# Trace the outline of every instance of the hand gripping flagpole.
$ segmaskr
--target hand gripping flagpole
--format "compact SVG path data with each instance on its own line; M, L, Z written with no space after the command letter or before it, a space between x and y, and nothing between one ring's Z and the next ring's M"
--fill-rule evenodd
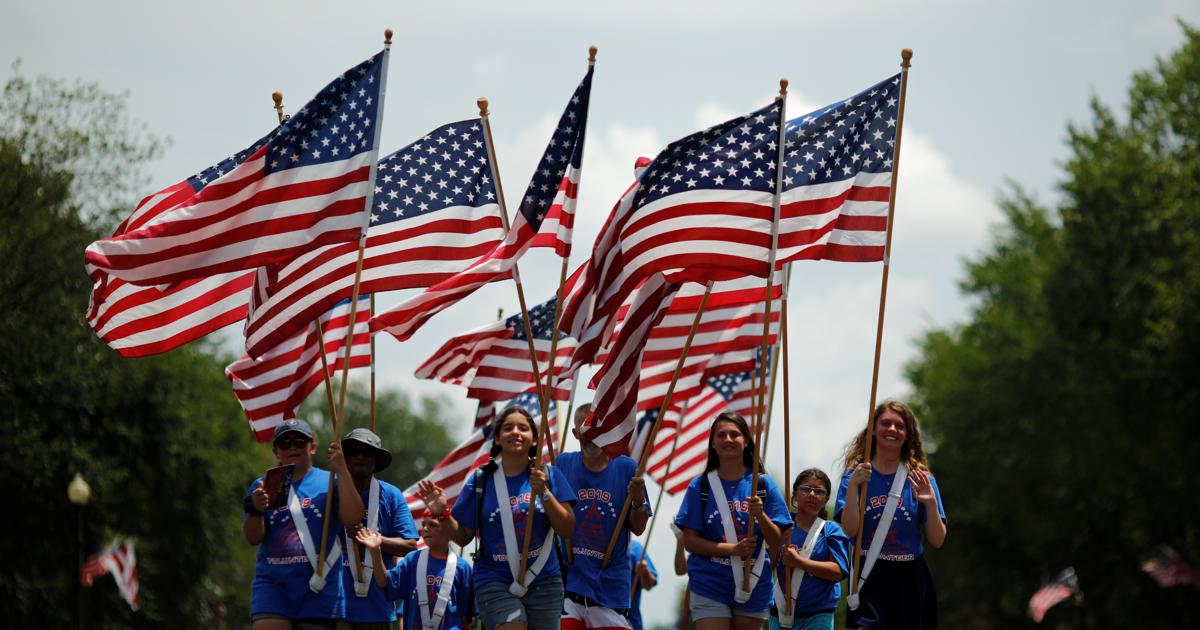
M887 292L890 264L891 246L894 226L894 214L900 162L900 156L908 76L913 50L906 48L901 51L901 76L892 174L888 204L888 213L883 262L872 379L863 453L864 463L869 463L873 446L873 426L876 401ZM851 565L850 586L850 596L858 596L858 581L856 577L862 552L866 493L869 480L860 486L858 509L859 530L856 540L854 557Z
M773 287L778 245L778 236L781 210L782 178L786 153L786 102L788 81L785 77L779 81L779 131L777 151L776 178L773 200L773 216L771 230L771 242L768 260L766 291L766 310L764 319L759 374L759 392L765 391L766 366L770 358L770 327L773 293ZM754 455L750 496L756 496L761 462L758 449L753 449ZM760 435L765 408L765 404L759 404L756 409L755 424L752 435L756 436ZM743 562L743 584L749 584L752 561L747 555ZM754 522L747 522L747 536L752 535Z
M713 282L709 281L698 308L667 390L657 416L645 440L646 446L639 452L637 469L635 475L640 477L644 475L652 445L670 405L671 399L700 323L712 290ZM617 541L622 531L632 503L632 495L628 492L602 561L602 569L607 568Z
M560 321L563 304L565 283L567 278L569 254L569 249L568 254L562 257L558 287L556 294L556 299L549 356L549 368L547 372L544 391L547 398L544 408L553 402L553 394L557 379L557 348L560 330ZM559 420L561 439L558 449L561 453L565 446L566 437L570 425L571 419L568 415L565 428L561 417ZM594 68L597 50L596 45L589 46L588 67L590 71ZM574 392L574 384L572 390L572 399ZM576 190L576 199L579 194ZM550 449L553 453L553 445Z
M359 298L362 271L371 213L373 205L377 166L385 101L389 59L393 33L392 29L385 29L385 39L383 55L381 63L381 75L373 142L373 147L376 158L371 160L368 177L369 186L365 197L362 223L355 269L355 273L345 345L347 359L343 365L339 395L338 410L340 414L344 412L348 375L350 367L349 355L354 333Z
M637 573L638 568L647 556L648 547L654 527L660 512L661 503L666 491L666 484L669 483L671 470L679 439L682 428L683 421L686 415L689 401L685 400L680 409L678 422L670 451L667 458L667 465L655 504L653 514L645 535L645 541L639 561L635 564L631 581L630 600L633 596L640 584L640 579ZM648 450L652 448L652 443L647 440L642 450Z
M525 331L541 416L540 429L535 440L536 444L535 453L531 467L538 470L541 466L541 453L544 438L548 442L551 464L555 463L554 441L546 439L549 428L549 419L547 399L542 387L542 382L530 319L517 263L513 261L512 276L515 285ZM476 100L483 126L486 147L498 198L503 228L507 235L510 230L510 226L489 120L488 99L482 97ZM518 573L514 577L519 585L524 586L524 577L528 563L529 546L532 540L532 527L536 498L531 495L526 516L526 524ZM551 357L551 369L553 369L553 357Z

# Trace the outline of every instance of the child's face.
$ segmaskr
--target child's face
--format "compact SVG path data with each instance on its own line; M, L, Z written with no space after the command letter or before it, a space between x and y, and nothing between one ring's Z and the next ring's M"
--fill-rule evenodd
M810 517L816 516L826 504L828 497L828 491L820 481L813 477L807 477L801 480L793 495L792 499L797 511Z
M422 523L421 533L427 547L441 549L448 547L449 541L441 521L431 518L425 518Z

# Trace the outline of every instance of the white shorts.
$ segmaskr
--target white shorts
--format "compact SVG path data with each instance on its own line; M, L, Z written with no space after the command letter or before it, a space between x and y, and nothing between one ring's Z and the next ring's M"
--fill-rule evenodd
M564 599L563 606L563 613L560 626L561 630L631 630L631 624L627 618L613 609L602 606L586 606L569 599Z

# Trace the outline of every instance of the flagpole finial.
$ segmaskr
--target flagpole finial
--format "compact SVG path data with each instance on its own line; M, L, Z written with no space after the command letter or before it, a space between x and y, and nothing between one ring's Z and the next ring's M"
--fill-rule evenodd
M276 110L278 119L281 124L284 120L283 107L283 93L280 91L276 91L272 93L272 97L274 104L274 109Z
M594 44L589 47L589 54L588 59L589 67L594 66L598 49Z
M908 48L904 48L901 52L902 61L901 66L903 68L909 68L911 65L911 59L913 55L912 49Z
M489 113L489 100L485 97L481 97L477 99L477 104L481 117L487 117Z
M780 92L780 96L786 96L789 83L788 78L784 77L779 80Z
M390 46L392 42L392 39L394 32L392 29L389 28L384 30L385 40L385 46Z

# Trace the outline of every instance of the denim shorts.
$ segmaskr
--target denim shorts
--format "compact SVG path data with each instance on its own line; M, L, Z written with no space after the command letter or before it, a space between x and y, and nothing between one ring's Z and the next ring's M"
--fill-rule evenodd
M486 630L491 630L499 625L515 622L525 622L531 630L558 630L563 610L564 589L561 577L555 576L538 581L530 586L524 597L518 598L510 593L507 584L498 581L488 582L477 586L475 590L476 603L480 617Z
M720 602L699 595L691 591L689 607L693 621L708 618L731 618L736 615L758 619L767 620L769 616L769 610L753 611L728 606Z

